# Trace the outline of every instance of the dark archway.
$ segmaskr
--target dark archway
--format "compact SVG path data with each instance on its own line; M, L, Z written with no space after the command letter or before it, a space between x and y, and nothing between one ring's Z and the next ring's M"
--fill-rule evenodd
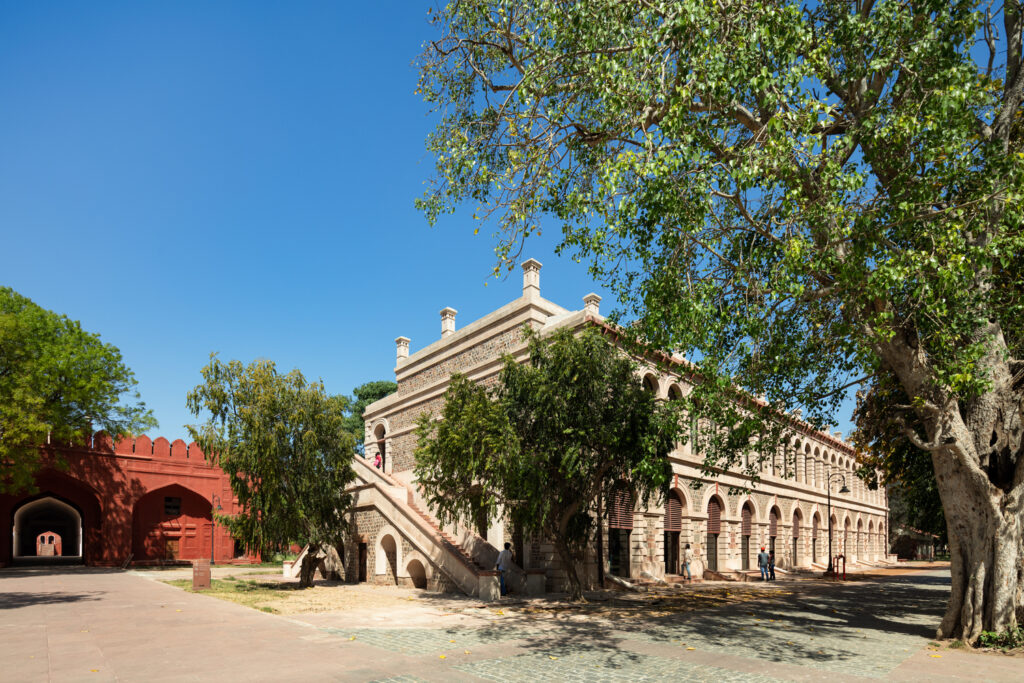
M47 492L24 502L15 509L12 520L14 546L13 553L14 559L37 558L41 561L54 560L60 558L69 558L82 559L84 547L83 518L80 508L70 502ZM58 554L54 543L51 552L39 553L39 536L49 534L60 537L60 549Z
M680 550L682 530L682 521L685 504L679 491L675 490L669 492L666 498L666 505L664 525L664 537L663 541L664 547L665 569L666 574L673 575L680 575Z
M427 589L427 580L425 568L419 560L414 559L409 561L407 568L407 572L411 580L414 587L420 589Z
M209 558L212 550L212 504L199 494L183 486L175 484L157 489L141 497L133 508L133 558L135 562L158 562Z

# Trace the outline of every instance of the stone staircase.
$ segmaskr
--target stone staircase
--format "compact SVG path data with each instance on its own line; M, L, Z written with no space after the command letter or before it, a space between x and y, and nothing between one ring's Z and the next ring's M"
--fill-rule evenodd
M437 520L425 512L416 504L410 501L408 505L411 511L418 515L425 523L431 527L444 544L447 550L467 566L466 567L477 574L481 571L492 569L492 567L486 567L476 559L461 545L455 541L450 534L443 530Z
M498 573L493 570L493 560L499 552L480 537L463 530L463 541L460 542L417 502L417 496L414 490L394 477L375 468L358 456L354 461L357 475L368 484L360 488L372 487L381 495L374 506L394 526L399 529L418 550L431 559L434 565L465 593L487 600L494 599L498 596ZM358 494L369 500L368 495L359 490ZM522 584L525 589L525 574Z

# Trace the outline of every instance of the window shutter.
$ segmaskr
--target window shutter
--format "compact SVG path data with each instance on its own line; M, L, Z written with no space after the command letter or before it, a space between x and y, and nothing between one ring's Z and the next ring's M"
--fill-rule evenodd
M769 536L773 537L777 536L778 518L776 511L772 510L770 514L770 521Z
M819 518L816 515L812 520L812 538L817 539L818 537Z
M681 502L676 494L670 493L667 497L666 504L665 527L665 531L674 532L682 532L682 509Z
M792 538L799 538L800 534L800 525L801 519L799 514L794 514L792 522Z
M632 530L633 526L633 522L632 509L633 505L630 491L624 488L620 488L613 492L609 505L609 528Z
M721 534L721 513L720 504L717 499L713 499L709 502L708 509L708 523L707 532L710 534Z
M741 536L750 536L752 533L752 513L749 504L745 504L742 509L742 529Z

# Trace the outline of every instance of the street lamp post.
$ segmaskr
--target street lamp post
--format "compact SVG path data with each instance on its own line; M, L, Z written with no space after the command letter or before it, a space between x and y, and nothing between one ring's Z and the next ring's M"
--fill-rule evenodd
M211 518L212 522L211 541L211 565L215 564L215 544L216 522L216 514L222 510L220 497L216 494L212 494L212 511Z
M845 476L841 473L832 473L830 472L827 479L828 507L828 543L829 547L828 554L828 563L827 574L834 573L832 548L833 534L833 530L831 510L831 484L834 477L838 477L842 481L842 485L838 493L843 494L849 493L845 480Z

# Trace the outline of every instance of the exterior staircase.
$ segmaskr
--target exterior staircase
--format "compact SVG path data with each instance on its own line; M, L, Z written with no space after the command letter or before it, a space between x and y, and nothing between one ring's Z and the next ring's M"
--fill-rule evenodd
M353 467L363 484L353 488L354 505L362 506L371 505L420 552L455 585L467 594L487 600L497 599L499 591L498 573L492 569L499 551L484 539L459 526L447 531L424 507L412 487L377 469L362 458L356 456ZM509 574L510 591L526 594L527 585L526 572L515 567ZM463 536L461 542L451 535L452 529Z

